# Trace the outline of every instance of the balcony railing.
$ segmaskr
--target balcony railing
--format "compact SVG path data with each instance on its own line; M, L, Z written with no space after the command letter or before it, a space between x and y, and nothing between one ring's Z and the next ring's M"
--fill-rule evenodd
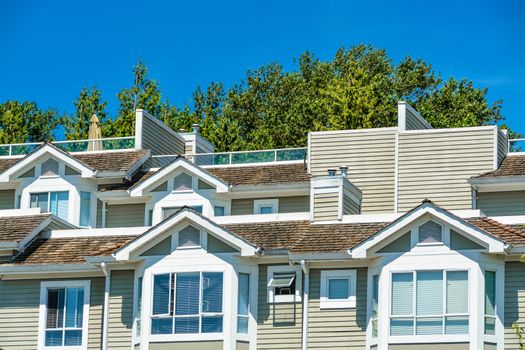
M519 138L515 139L509 139L508 152L510 153L525 152L525 138Z
M132 137L120 137L95 139L77 140L55 141L51 142L52 144L65 151L70 152L83 152L97 150L112 150L131 149L135 147L135 137L131 136ZM42 142L35 142L33 143L6 144L0 145L0 156L9 156L24 155L30 153L42 144Z
M306 148L288 148L286 149L260 150L250 151L229 152L207 153L201 153L193 155L185 155L189 160L200 166L223 165L234 165L256 163L269 163L289 161L301 161L306 158L307 150ZM169 163L175 159L178 155L154 155L152 157L156 166L163 166Z

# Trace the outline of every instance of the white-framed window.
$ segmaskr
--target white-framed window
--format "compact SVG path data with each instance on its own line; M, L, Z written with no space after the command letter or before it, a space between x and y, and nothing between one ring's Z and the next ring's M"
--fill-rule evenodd
M431 220L430 220L418 227L418 244L422 245L429 244L439 244L443 242L443 226Z
M90 226L91 200L91 193L89 192L81 191L80 194L80 214L79 225L83 227L87 227Z
M87 348L89 313L90 281L47 281L41 282L40 293L39 328L38 349L63 349L82 350Z
M379 309L379 275L377 274L372 276L372 294L371 317L371 323L372 329L371 333L373 339L378 337L378 331Z
M58 176L59 172L59 163L55 160L51 158L42 163L41 166L41 176L44 177L53 177Z
M179 273L158 274L153 276L153 288L151 326L151 335L184 334L222 333L224 308L223 303L223 272L185 272Z
M250 306L250 274L246 273L239 273L238 280L238 306L237 329L237 333L244 334L248 333L249 318Z
M223 206L214 206L214 216L225 216L225 207Z
M423 270L425 271L395 272L391 274L390 336L446 335L468 335L469 325L469 274L467 270Z
M484 319L484 334L489 335L495 335L496 331L496 271L490 270L485 270L485 288Z
M268 303L286 303L301 302L302 273L300 268L287 266L269 266L267 270L267 277L268 299Z
M30 193L30 208L40 208L42 211L51 213L62 219L66 220L68 219L69 197L69 191L61 191L57 192L48 192Z
M177 249L201 248L201 231L197 228L193 226L189 225L181 229L178 233L178 240Z
M260 200L254 200L254 214L271 214L278 213L278 199L264 199Z
M173 182L173 191L191 191L193 187L192 184L192 176L184 172L174 177Z
M320 309L329 308L356 308L356 270L326 270L321 272L321 283L320 290L321 294L320 301Z

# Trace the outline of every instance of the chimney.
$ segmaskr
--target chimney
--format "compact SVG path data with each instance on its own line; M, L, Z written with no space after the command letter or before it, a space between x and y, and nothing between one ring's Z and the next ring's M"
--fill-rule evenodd
M197 134L199 129L199 124L196 123L192 125L193 133Z

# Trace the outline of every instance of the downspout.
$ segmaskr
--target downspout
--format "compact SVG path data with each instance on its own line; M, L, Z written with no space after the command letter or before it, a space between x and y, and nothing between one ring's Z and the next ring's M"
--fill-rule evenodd
M104 303L103 311L102 330L102 350L108 350L108 343L109 309L109 303L110 285L111 271L107 269L107 265L105 262L101 262L100 266L105 276L105 280Z
M303 317L302 328L302 350L308 350L308 319L309 297L309 267L308 262L307 264L304 259L301 262L301 267L303 272L304 278L303 304L303 312L302 319Z

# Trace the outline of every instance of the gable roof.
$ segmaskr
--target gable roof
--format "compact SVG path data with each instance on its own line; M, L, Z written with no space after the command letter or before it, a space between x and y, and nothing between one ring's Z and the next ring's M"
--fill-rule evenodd
M26 236L32 232L47 219L52 215L50 214L40 214L36 215L7 216L0 217L0 242L14 242L18 243L23 240Z

